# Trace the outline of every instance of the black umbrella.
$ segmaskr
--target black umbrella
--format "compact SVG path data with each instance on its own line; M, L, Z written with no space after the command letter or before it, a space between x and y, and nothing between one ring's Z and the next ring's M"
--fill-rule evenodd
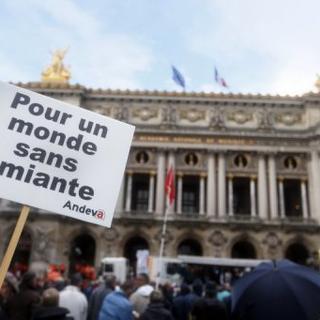
M251 272L247 274L236 282L232 294L232 319L259 320L316 320L320 319L320 274L313 270L286 260L279 261L265 262L260 264Z

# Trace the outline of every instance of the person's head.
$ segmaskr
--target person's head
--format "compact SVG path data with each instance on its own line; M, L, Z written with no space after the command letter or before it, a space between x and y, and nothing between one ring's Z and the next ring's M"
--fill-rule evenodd
M116 285L116 277L113 275L106 275L104 278L105 285L106 287L111 289L114 290Z
M145 273L141 273L137 275L136 279L136 283L137 287L139 287L145 285L149 283L149 276Z
M192 283L192 291L197 295L201 297L203 292L203 284L201 280L197 279Z
M37 280L36 273L32 271L27 271L22 277L20 285L20 290L29 289L36 289L37 285Z
M180 295L188 295L186 294L190 293L190 289L188 285L186 283L182 283L180 287Z
M53 288L48 288L43 292L42 299L42 305L46 307L54 307L58 306L59 302L59 292L57 289Z
M209 280L206 284L205 289L205 296L209 298L214 298L216 296L217 288L216 284L214 282L210 281Z
M162 292L158 290L153 290L150 295L150 303L160 303L164 301L164 298Z
M81 286L83 279L81 274L80 273L76 273L72 275L70 279L70 284L77 287L81 287Z
M8 272L5 278L1 288L0 291L0 295L3 299L7 299L12 296L18 292L18 282L14 275L13 274Z
M127 297L129 297L134 290L134 284L132 280L126 280L125 282L120 285L121 290L124 292Z
M173 289L172 285L168 282L165 283L165 284L160 287L161 289L162 294L163 292L164 297L169 298L173 296Z

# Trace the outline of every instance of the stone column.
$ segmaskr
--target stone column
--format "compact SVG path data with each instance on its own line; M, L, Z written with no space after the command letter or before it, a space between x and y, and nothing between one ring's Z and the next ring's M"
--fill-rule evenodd
M316 151L312 151L311 154L311 168L310 173L311 177L310 181L312 182L312 191L311 195L312 203L312 208L311 217L318 220L319 223L320 221L320 176L319 178L320 172L319 159L318 152Z
M148 212L151 213L153 212L154 208L154 195L155 177L155 172L153 171L151 171L149 177L149 189L148 206Z
M280 176L278 180L279 190L279 195L280 211L280 216L281 218L285 218L285 204L284 193L283 178L281 177Z
M301 182L301 193L302 209L303 217L304 219L308 219L309 213L308 215L309 210L308 209L307 192L306 183L306 179L302 179Z
M200 186L199 203L199 213L200 215L204 215L205 213L205 176L207 176L203 173L201 174L200 175Z
M132 186L132 174L134 174L130 171L128 171L127 174L127 183L126 194L126 198L125 211L127 211L127 212L131 211L131 204Z
M230 175L228 177L228 214L231 218L234 214L233 201L233 177L234 176Z
M256 184L255 179L256 181L256 176L252 176L250 179L250 194L251 212L251 217L255 217L257 216L256 207Z
M177 214L181 214L182 212L182 200L183 178L183 174L180 172L178 172L177 175Z
M165 184L165 154L163 150L159 150L158 152L157 165L157 173L156 194L156 215L160 215L164 214Z
M315 215L316 210L315 205L314 192L313 179L314 181L312 164L311 153L308 158L307 168L308 172L308 190L309 196L310 214L310 218L316 218Z
M267 199L268 201L267 182L266 163L265 156L263 155L259 155L258 162L258 216L262 219L264 220L268 218L268 204Z
M225 154L223 153L219 153L218 158L218 218L222 218L226 216L226 177L225 170L226 172Z
M216 214L216 187L215 183L216 177L215 156L214 154L209 154L208 157L208 166L207 187L207 216L215 216Z
M278 210L277 191L276 170L275 155L271 154L268 159L269 179L269 185L270 211L271 219L274 219L278 218Z
M123 211L124 201L124 192L125 180L125 176L124 174L122 181L119 194L117 202L116 209L115 211L117 212L121 212Z

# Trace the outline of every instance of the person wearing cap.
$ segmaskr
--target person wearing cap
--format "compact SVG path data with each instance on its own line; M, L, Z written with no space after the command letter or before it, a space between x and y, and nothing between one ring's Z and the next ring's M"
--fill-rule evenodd
M70 315L76 320L86 320L88 307L88 303L86 298L84 294L80 290L81 285L82 281L82 277L80 273L75 273L77 274L72 275L70 281L70 285L66 286L60 293L59 306L67 308L70 312Z

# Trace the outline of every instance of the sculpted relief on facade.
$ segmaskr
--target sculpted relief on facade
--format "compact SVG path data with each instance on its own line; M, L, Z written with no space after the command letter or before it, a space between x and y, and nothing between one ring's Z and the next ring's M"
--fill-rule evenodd
M283 111L275 111L273 114L273 119L274 127L280 129L295 130L299 130L306 129L306 124L305 117L306 119L305 113L299 110L285 110Z
M227 242L228 241L223 232L216 230L209 235L209 240L208 238L209 243L213 245L213 256L216 257L222 257L224 247Z
M132 108L131 106L129 113L130 121L134 124L140 124L147 125L149 124L158 125L161 123L162 117L161 109L154 106L149 107L149 106L142 107L140 106L133 106Z
M232 111L227 113L227 118L228 122L233 122L239 125L242 125L249 122L252 122L254 119L252 112L253 111L239 110L235 110L237 111Z
M201 110L193 108L189 109L185 109L179 110L178 114L178 118L177 120L179 125L208 126L209 122L209 118L206 110Z
M33 243L33 260L35 261L39 261L50 262L52 259L51 254L52 256L52 251L53 249L55 240L54 237L55 230L49 226L45 227L41 226L42 227L38 227L34 228L34 237L35 241Z

